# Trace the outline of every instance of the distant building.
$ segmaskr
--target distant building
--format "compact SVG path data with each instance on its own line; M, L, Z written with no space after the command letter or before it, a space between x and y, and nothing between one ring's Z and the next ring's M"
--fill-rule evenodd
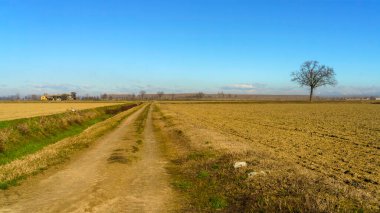
M46 94L40 97L40 100L43 101L65 101L76 100L76 94L75 92L71 92L70 94L51 95Z
M40 100L43 101L48 101L48 99L47 95L42 95L44 96L41 96Z
M380 100L380 97L371 96L370 99L371 100Z
M347 98L344 100L351 101L360 101L367 100L371 100L371 98L365 97L353 97L351 98Z

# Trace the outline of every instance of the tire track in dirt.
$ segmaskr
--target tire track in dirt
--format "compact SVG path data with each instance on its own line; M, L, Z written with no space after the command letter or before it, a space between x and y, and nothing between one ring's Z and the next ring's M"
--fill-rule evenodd
M173 201L173 193L169 183L169 176L165 169L166 161L161 153L159 145L155 140L150 109L147 118L143 135L143 143L139 152L133 153L130 148L136 143L135 128L133 124L137 117L145 109L140 109L121 123L116 129L102 138L91 148L76 157L60 169L49 174L45 174L34 177L24 182L21 186L15 187L9 190L0 192L0 212L119 212L168 212L175 208Z

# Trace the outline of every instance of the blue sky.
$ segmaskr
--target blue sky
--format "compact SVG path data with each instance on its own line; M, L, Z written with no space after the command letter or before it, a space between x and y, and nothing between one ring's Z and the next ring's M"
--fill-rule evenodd
M75 0L56 1L48 0L0 0L0 95L63 92L74 90L82 94L97 94L101 92L116 93L132 93L143 89L149 92L155 92L162 90L166 92L210 92L269 94L307 94L307 88L300 88L290 81L290 73L298 69L304 61L313 59L334 68L339 86L317 89L317 95L349 95L368 94L380 95L380 1L254 1L226 0L160 0L155 1Z

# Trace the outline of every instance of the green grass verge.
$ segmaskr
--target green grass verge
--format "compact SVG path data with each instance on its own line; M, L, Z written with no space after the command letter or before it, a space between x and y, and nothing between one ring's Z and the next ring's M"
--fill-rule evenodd
M87 121L79 125L79 124L74 125L65 130L58 133L45 138L31 138L29 142L21 146L17 146L0 154L0 165L6 164L16 159L26 155L34 153L46 146L50 144L55 143L67 137L73 136L79 134L87 128L112 116L109 115L103 115L101 116Z

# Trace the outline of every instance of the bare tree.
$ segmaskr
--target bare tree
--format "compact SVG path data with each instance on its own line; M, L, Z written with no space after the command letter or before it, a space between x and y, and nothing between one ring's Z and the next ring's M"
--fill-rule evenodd
M142 100L143 100L146 93L147 92L143 90L142 89L139 93Z
M200 99L201 99L206 95L202 92L198 92L200 93L195 94L195 98Z
M107 100L108 99L108 95L105 93L103 94L99 97L103 100Z
M164 92L163 91L159 91L158 93L157 91L157 95L158 99L161 99L164 94Z
M225 96L224 92L222 91L217 93L218 98L224 98Z
M300 70L291 74L292 78L291 80L298 83L301 87L306 86L310 87L310 94L309 101L311 102L312 100L314 89L321 86L330 85L334 86L338 83L337 82L335 78L335 73L333 69L324 65L320 65L318 61L306 61L301 65Z

